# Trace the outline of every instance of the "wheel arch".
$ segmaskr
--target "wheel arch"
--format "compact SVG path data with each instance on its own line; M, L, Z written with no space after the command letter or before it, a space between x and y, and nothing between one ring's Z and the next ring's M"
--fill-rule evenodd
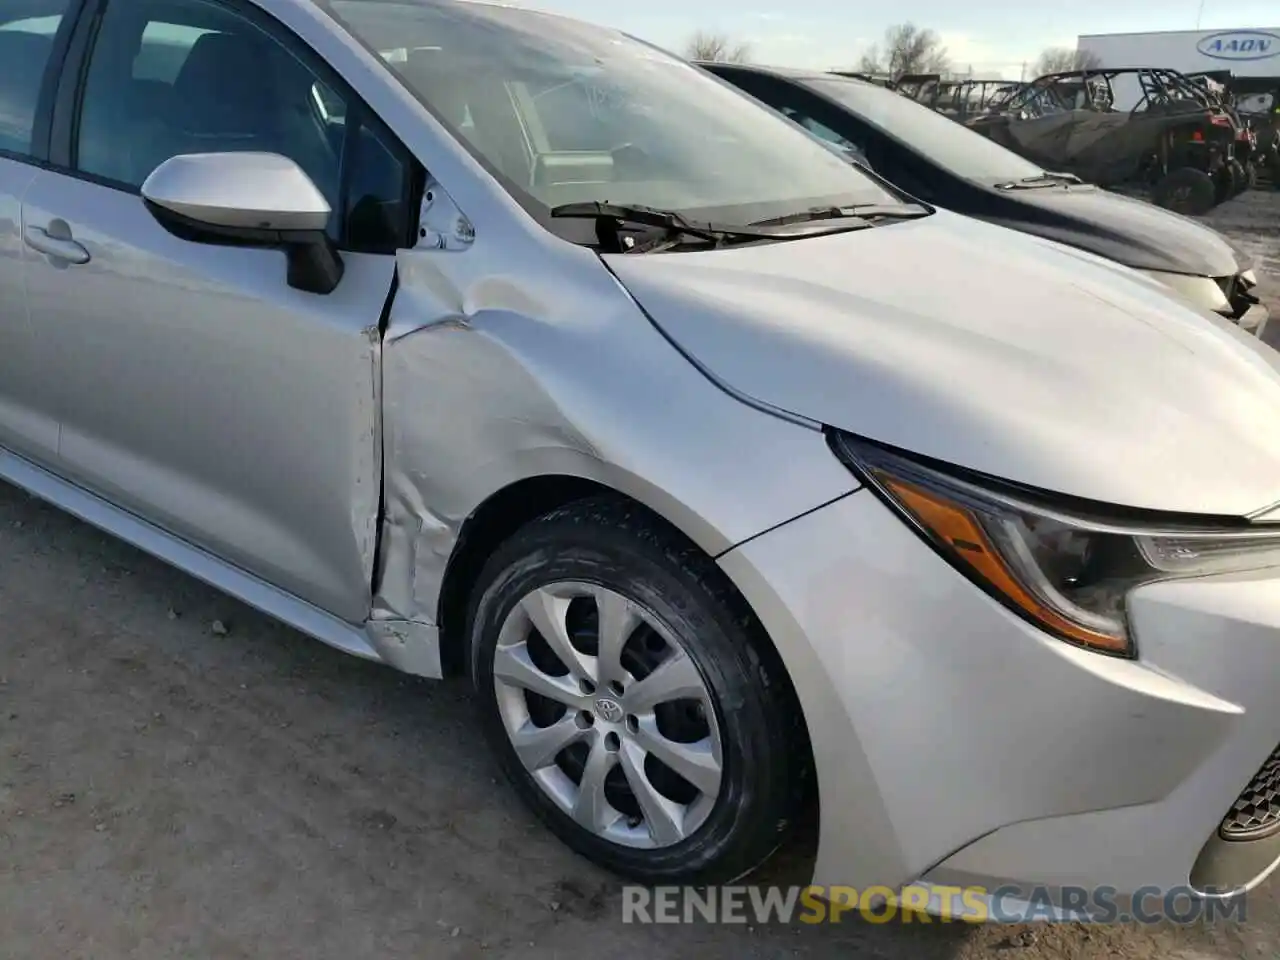
M445 566L435 611L440 633L441 655L445 676L459 676L466 671L465 628L466 605L473 586L489 554L524 525L542 515L577 501L598 497L608 497L635 503L654 520L713 559L734 547L734 543L693 510L631 475L601 477L597 471L579 470L561 462L556 471L529 474L491 491L462 521Z
M576 474L560 473L525 477L493 492L476 507L462 523L446 564L437 601L436 620L439 629L441 664L445 678L466 675L467 645L465 625L468 604L473 587L487 559L499 545L530 521L543 514L576 501L596 496L626 496L613 488L597 480Z

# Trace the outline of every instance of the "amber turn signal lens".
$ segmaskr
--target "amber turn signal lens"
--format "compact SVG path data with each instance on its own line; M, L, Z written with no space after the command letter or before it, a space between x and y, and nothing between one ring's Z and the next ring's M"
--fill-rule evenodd
M877 479L933 538L949 550L953 557L969 567L973 574L1031 620L1056 635L1081 645L1113 653L1128 653L1129 639L1091 630L1065 617L1041 601L1015 577L972 512L935 493L877 471Z

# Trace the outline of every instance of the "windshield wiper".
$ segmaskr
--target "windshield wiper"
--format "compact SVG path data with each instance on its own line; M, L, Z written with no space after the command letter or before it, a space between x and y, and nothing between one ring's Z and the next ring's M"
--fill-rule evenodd
M900 203L902 204L865 204L846 206L815 207L796 213L754 222L750 226L760 227L765 226L773 227L793 224L827 220L856 219L862 221L867 227L877 220L894 219L914 219L930 215L931 210L919 204Z
M551 216L557 218L592 219L596 221L597 235L600 245L610 252L639 252L682 237L703 241L716 247L735 242L779 239L775 233L744 226L724 225L688 219L678 213L641 205L617 205L600 202L578 202L560 205L551 209ZM661 232L658 237L639 241L625 230L628 225L655 228Z
M1024 178L1018 181L1001 183L996 185L998 189L1033 189L1039 187L1045 187L1061 185L1076 185L1085 183L1082 179L1072 174L1050 172L1046 171L1036 176Z
M590 219L596 220L597 241L606 252L637 253L678 245L683 238L703 242L714 248L737 243L756 241L785 241L858 229L872 225L872 221L855 214L839 214L846 222L801 233L791 232L781 233L769 227L817 219L833 219L806 215L800 220L781 220L743 225L719 224L707 221L690 220L679 213L641 205L618 205L599 202L581 202L561 205L551 209L551 217ZM638 239L627 229L636 226L654 228L658 235Z

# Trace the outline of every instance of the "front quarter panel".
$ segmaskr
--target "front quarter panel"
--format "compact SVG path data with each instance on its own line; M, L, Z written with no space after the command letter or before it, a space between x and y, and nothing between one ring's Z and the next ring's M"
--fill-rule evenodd
M384 563L374 616L435 621L442 579L463 523L488 497L528 477L561 476L589 479L628 495L666 518L712 556L854 489L857 483L830 453L820 432L749 406L714 385L661 335L593 253L546 235L545 243L521 243L517 237L478 232L473 246L463 251L413 250L399 255L399 284L384 352L385 456Z

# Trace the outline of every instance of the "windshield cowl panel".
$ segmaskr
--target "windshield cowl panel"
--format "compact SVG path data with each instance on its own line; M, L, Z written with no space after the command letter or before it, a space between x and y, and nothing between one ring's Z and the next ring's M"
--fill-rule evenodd
M551 209L574 203L644 206L725 224L744 224L794 213L816 204L894 204L903 199L742 93L687 62L619 32L529 10L453 0L319 0L323 10L377 56L541 224L579 243L582 232L550 217Z

